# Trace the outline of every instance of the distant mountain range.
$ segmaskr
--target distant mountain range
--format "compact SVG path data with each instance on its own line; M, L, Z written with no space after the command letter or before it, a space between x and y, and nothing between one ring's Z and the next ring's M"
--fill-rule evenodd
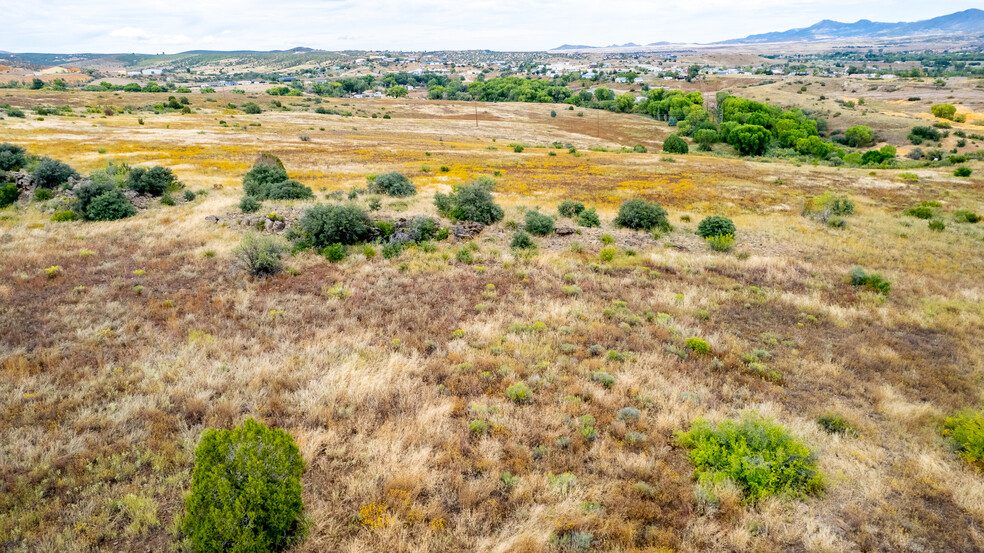
M818 41L851 38L888 38L914 36L942 35L957 33L984 34L984 10L974 8L934 18L915 22L899 22L895 23L877 22L863 19L853 23L846 23L829 20L824 20L809 27L752 35L742 38L723 41L713 44L744 44ZM638 47L633 42L620 45L612 45L604 47L565 44L552 50L578 50L602 48ZM653 42L645 46L659 46L667 44L666 42Z
M984 33L984 10L974 8L922 21L889 23L872 21L863 19L853 23L845 23L829 20L824 20L809 27L754 35L720 42L720 44L736 44L815 41L860 37L885 38L925 35L937 35L953 33Z

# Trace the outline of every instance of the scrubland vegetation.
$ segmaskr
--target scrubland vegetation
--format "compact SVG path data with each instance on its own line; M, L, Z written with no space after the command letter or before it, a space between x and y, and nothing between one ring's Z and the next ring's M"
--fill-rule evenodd
M251 110L233 92L168 108L165 94L143 93L157 110L86 110L114 102L111 89L40 98L15 89L16 110L54 102L76 106L42 121L7 117L0 125L0 412L0 549L12 551L899 551L980 551L984 546L984 432L981 397L984 244L981 163L970 144L963 155L949 152L953 137L911 131L945 152L936 161L897 156L910 131L935 114L924 106L891 128L851 121L832 130L796 107L723 95L710 112L690 93L649 98L645 113L607 113L602 127L559 104L537 112L516 103L473 106L393 100L321 104L323 113L287 103L305 99L270 93L289 110ZM474 92L505 94L491 81Z

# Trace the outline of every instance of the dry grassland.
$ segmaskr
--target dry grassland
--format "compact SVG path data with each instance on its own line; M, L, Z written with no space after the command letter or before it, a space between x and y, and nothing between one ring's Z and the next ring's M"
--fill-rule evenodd
M941 234L900 212L920 200L941 200L947 213L960 208L982 211L983 166L973 161L974 178L957 179L940 169L921 170L915 184L896 178L897 172L761 163L697 155L663 157L657 150L668 127L640 117L521 104L479 105L451 103L336 99L321 105L356 112L354 117L273 111L253 116L220 107L245 98L220 95L216 104L192 97L200 113L0 120L0 140L67 161L84 173L112 161L170 166L192 190L210 190L206 198L111 223L53 223L36 210L0 211L0 551L166 551L174 545L198 436L208 427L232 427L250 415L293 434L308 465L302 483L311 532L296 551L564 551L554 542L573 532L591 532L597 551L981 551L984 547L984 480L938 432L942 417L981 403L984 247L982 226L952 223ZM205 216L236 211L239 181L259 152L270 151L317 194L364 185L366 174L394 170L408 174L422 191L414 199L384 201L383 217L435 212L430 198L455 182L500 171L497 197L511 221L522 221L520 205L552 212L562 198L598 206L605 228L570 237L543 239L532 257L512 253L504 223L487 230L476 241L475 264L456 262L457 243L442 243L432 252L412 248L393 260L352 255L339 265L307 252L287 259L295 273L254 281L234 266L231 254L241 230L207 223ZM775 418L814 451L829 484L823 497L743 503L739 491L725 488L709 503L674 435L700 416L716 421L752 412ZM634 196L658 201L670 212L675 231L659 239L609 227L619 203ZM0 101L20 105L143 105L167 96L8 92ZM799 216L803 198L830 189L853 197L859 208L842 230ZM712 253L692 232L709 213L732 216L739 230L734 254ZM853 264L884 274L894 285L887 298L851 286L846 275ZM859 427L857 436L826 434L813 419L831 411ZM503 391L522 380L534 391L531 405L512 404ZM685 355L683 341L699 335L712 345L709 356ZM610 263L598 259L601 231L613 235L618 253ZM595 416L597 439L584 439L576 418ZM762 377L744 358L751 353L779 377ZM638 421L618 421L615 412L629 405L641 410ZM649 154L588 151L645 144ZM590 379L599 370L615 377L610 389ZM548 146L555 141L577 147L578 156ZM488 423L482 436L469 431L473 419ZM555 474L572 473L570 486L557 485ZM515 486L503 486L502 472L518 476Z

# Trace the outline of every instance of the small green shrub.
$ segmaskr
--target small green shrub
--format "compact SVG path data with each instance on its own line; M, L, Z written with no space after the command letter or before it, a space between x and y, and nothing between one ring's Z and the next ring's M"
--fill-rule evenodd
M488 424L483 420L477 419L473 420L469 423L469 429L470 433L474 436L482 436L488 433Z
M382 254L385 259L390 259L398 257L402 253L403 249L403 244L399 242L389 242L383 246L382 250Z
M973 171L968 167L959 167L953 172L954 176L959 177L970 177Z
M532 394L528 386L522 382L517 382L506 389L506 396L515 403L528 403L532 401Z
M0 209L8 207L17 201L20 193L18 187L14 184L8 184L0 187Z
M533 235L544 236L554 231L554 223L552 218L537 211L533 210L528 210L525 216L525 227L526 231Z
M725 421L715 428L705 420L699 419L692 424L690 431L678 435L678 443L688 449L699 482L707 486L731 480L743 489L749 501L755 502L767 496L777 494L799 496L821 493L824 486L822 475L818 471L814 455L804 446L794 439L786 429L770 421L747 416L741 422Z
M911 208L905 212L906 215L914 217L921 219L931 219L934 215L934 211L933 207L926 205L920 205L915 207Z
M945 222L941 219L931 219L928 224L928 228L933 231L940 232L944 231L946 227Z
M169 192L165 192L161 197L160 201L162 205L169 206L175 206L175 201Z
M275 200L283 200L312 199L314 196L313 191L308 187L295 180L287 179L287 180L271 184L264 188L265 198Z
M601 223L595 208L589 208L578 215L576 221L578 225L589 228L600 228Z
M604 371L599 371L591 374L591 380L597 382L607 389L613 387L616 381L615 377L608 373Z
M376 176L370 183L368 187L370 193L377 194L383 194L395 197L407 197L415 195L417 191L416 187L411 183L408 177L397 172L391 172Z
M953 213L955 221L959 223L968 223L975 224L981 221L982 217L975 213L968 210L958 210Z
M731 249L734 243L734 237L730 234L726 234L724 235L720 235L708 236L705 240L711 250L719 252L725 252Z
M330 244L322 249L318 252L330 262L336 263L344 260L346 256L346 249L344 245L340 244Z
M248 273L257 277L264 277L277 274L283 269L281 258L284 249L279 240L270 236L264 236L248 233L242 239L240 244L233 252L234 256Z
M705 239L713 236L734 235L736 230L734 223L728 218L720 216L711 216L703 219L698 225L697 234Z
M623 204L620 208L618 215L613 222L617 226L639 230L651 230L656 229L669 230L670 226L667 217L667 212L658 204L639 199L634 199Z
M242 213L254 213L260 210L262 206L262 201L253 196L244 195L239 204L239 208Z
M53 195L52 191L50 189L40 188L36 188L34 191L34 201L46 201L52 199Z
M699 355L707 355L710 351L710 345L705 340L695 337L686 339L686 345L688 349Z
M62 211L57 211L51 216L51 221L56 222L68 222L76 220L76 213L70 210L60 210Z
M891 283L883 278L879 273L867 273L862 267L856 266L851 269L850 275L851 283L855 286L866 286L882 294L887 295L890 291L891 287Z
M520 230L515 232L513 235L510 246L511 248L527 250L536 248L536 245L530 235L525 232Z
M195 192L194 192L190 190L185 190L183 194L185 201L186 201L190 202L195 200L196 196Z
M250 418L233 430L206 429L195 452L195 464L192 474L191 494L187 498L184 518L181 527L198 553L217 553L230 551L259 553L281 550L297 542L303 533L301 477L304 469L304 462L292 437L282 429L271 429Z
M829 413L818 416L816 420L817 424L826 432L832 434L848 434L853 435L857 433L856 428L850 423L845 420L842 417Z
M582 203L569 200L565 200L559 205L558 210L559 214L564 217L573 218L577 217L585 211L585 207Z
M599 258L601 261L608 262L612 261L615 257L617 253L617 249L614 247L609 246L602 248L599 252Z
M960 457L980 470L984 470L984 413L970 410L965 410L952 417L945 419L943 426L943 435L952 439L956 450Z

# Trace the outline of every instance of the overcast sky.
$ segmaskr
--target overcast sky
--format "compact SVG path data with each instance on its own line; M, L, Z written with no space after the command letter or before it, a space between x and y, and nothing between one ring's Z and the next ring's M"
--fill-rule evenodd
M850 22L863 18L879 21L910 21L930 18L981 5L980 0L939 2L917 0L862 2L855 0L586 0L205 0L92 0L86 1L0 0L4 23L0 35L0 50L23 52L173 53L195 49L231 50L240 49L261 50L284 49L300 46L332 50L427 50L450 49L545 50L565 43L603 46L615 43L711 42L765 32L808 26L824 18Z

